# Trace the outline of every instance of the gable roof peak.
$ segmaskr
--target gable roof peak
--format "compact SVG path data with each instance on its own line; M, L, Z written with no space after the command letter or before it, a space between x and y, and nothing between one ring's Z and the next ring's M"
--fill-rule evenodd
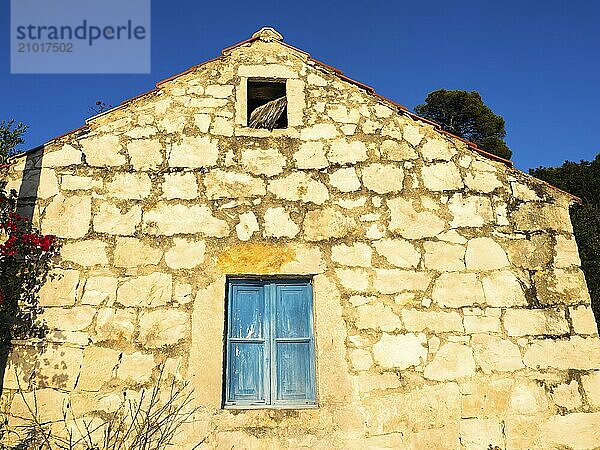
M283 36L278 31L271 27L263 27L252 35L252 39L257 39L266 42L271 42L276 41L283 42Z

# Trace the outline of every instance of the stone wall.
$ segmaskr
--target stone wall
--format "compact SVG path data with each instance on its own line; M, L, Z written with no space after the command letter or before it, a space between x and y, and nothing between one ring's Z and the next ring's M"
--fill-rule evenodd
M463 142L442 133L283 43L276 34L264 30L257 40L228 50L223 56L160 85L158 89L88 121L87 127L52 141L38 151L14 161L9 185L31 200L33 220L45 232L62 237L61 268L40 294L50 332L46 349L24 344L15 347L6 370L1 404L14 426L26 412L22 396L14 395L19 386L31 399L34 384L44 417L55 420L68 402L80 417L111 409L119 392L150 386L161 363L170 376L191 381L201 412L180 438L182 449L204 439L207 448L345 448L486 449L490 443L504 449L595 448L600 440L600 344L568 214L571 197L507 166L476 153ZM312 275L317 355L318 408L302 410L225 410L221 408L225 290L227 274ZM271 131L246 128L245 84L248 77L286 78L290 127Z

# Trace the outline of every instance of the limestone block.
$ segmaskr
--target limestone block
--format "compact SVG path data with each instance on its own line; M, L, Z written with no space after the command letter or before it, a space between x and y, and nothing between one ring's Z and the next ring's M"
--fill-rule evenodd
M484 276L482 281L486 302L489 306L498 307L523 306L527 304L522 284L514 274L506 269L502 271L493 272L488 275Z
M390 307L380 302L359 306L356 311L357 315L356 325L358 329L367 329L380 330L390 332L401 329L402 325L398 316L394 313Z
M367 393L376 390L394 389L401 386L400 378L395 373L385 372L383 373L362 373L354 378L358 391L362 393Z
M142 199L149 196L152 187L152 183L149 177L146 173L131 173L126 172L122 173L116 173L111 182L108 183L106 187L108 197L123 199Z
M189 331L189 316L186 312L173 309L164 309L141 313L139 321L140 331L137 341L148 348L156 348L178 344L182 339L186 338Z
M351 192L359 190L361 187L361 183L357 176L356 171L354 167L346 168L339 169L329 174L329 183L334 187L342 192Z
M208 114L194 114L194 121L195 125L199 128L202 133L207 133L209 129L211 121L211 116Z
M574 266L580 266L581 262L579 255L576 241L573 237L569 238L560 235L556 235L556 245L554 248L555 253L554 260L554 266L557 268L566 268Z
M590 298L583 272L578 269L554 269L556 270L539 271L534 273L533 278L537 293L538 299L542 305L590 303Z
M317 86L326 86L327 84L327 80L318 75L312 73L308 75L307 80L309 84Z
M104 265L108 264L108 259L106 253L106 245L104 242L97 240L83 240L85 241L80 241L63 244L60 251L61 256L63 260L70 261L82 266Z
M130 162L134 170L153 170L157 169L162 165L163 161L162 144L158 139L137 139L130 141L127 145L127 152L130 158Z
M406 124L402 130L403 138L413 146L415 147L419 145L422 140L424 136L421 132L421 127L409 124Z
M368 351L360 349L353 349L350 353L350 358L352 366L355 370L363 371L367 370L371 368L373 364L373 360L371 355Z
M136 307L140 306L149 307L163 306L171 301L172 289L172 282L171 275L155 272L148 275L140 276L132 278L124 282L117 290L117 302L126 307Z
M472 273L466 273L453 272L449 273L444 273L439 276L435 282L432 294L432 298L435 303L443 307L456 308L464 306L470 306L484 303L484 294L481 282L477 280L476 274Z
M270 177L281 173L286 166L286 158L277 149L271 148L269 149L246 149L242 151L241 158L241 164L247 172L257 175L265 175Z
M316 141L335 138L339 134L334 124L319 123L321 124L316 124L310 127L307 127L301 130L300 139L306 141Z
M174 246L165 253L165 262L167 266L174 270L183 269L190 269L204 263L206 246L205 241L202 240L198 241L181 238L174 238L173 240Z
M173 299L175 303L182 304L187 304L193 300L192 293L192 287L190 284L180 283L176 283L174 287Z
M499 419L493 418L486 419L482 418L470 418L468 419L462 419L459 426L460 434L461 450L482 450L491 447L504 447L503 425Z
M39 292L39 302L41 306L69 306L74 304L76 300L77 290L80 274L77 270L65 270L55 269L50 275L46 282L41 288Z
M573 336L565 340L546 339L538 340L529 345L524 355L524 362L526 366L536 369L555 368L563 370L575 369L586 370L594 369L600 366L600 339L592 337L585 338L578 336Z
M293 260L282 265L281 268L281 273L294 274L319 274L325 272L326 266L321 252L318 247L314 247L302 245L295 245L293 248L295 255Z
M416 268L419 263L421 256L420 252L415 247L413 244L406 240L400 239L382 239L372 243L379 254L386 258L389 263L398 267L407 268Z
M430 211L418 211L411 200L400 198L386 200L391 216L389 227L390 231L397 233L407 239L418 239L434 236L445 230L445 221L436 214Z
M373 345L373 352L376 363L383 368L393 368L403 370L413 366L418 366L427 360L426 338L424 333L411 333L395 335L384 333L377 343Z
M112 235L133 235L137 226L141 222L142 210L139 204L123 211L115 204L102 202L99 206L98 212L94 214L93 223L93 230L99 233L104 233Z
M112 167L125 165L127 161L125 156L121 153L122 147L119 141L119 137L115 135L105 135L103 136L88 138L81 140L82 151L85 156L86 163L90 166L95 167Z
M252 211L248 211L248 212L240 214L238 223L235 228L239 240L244 241L249 241L254 233L259 231L259 226L256 217Z
M503 185L495 173L487 172L476 172L474 173L468 172L465 178L465 184L470 190L485 193L490 193L499 188Z
M594 408L600 408L600 370L597 370L581 376L581 382L587 398L589 405Z
M228 118L222 117L215 117L212 123L210 132L215 135L225 136L232 137L234 132L233 127L232 120Z
M451 162L439 163L423 166L421 172L423 182L426 188L433 191L442 191L457 190L463 188L463 182L457 166Z
M144 127L140 126L135 126L137 127L132 128L124 133L126 137L127 136L136 140L149 137L157 133L157 129L155 127L149 126ZM149 119L147 123L150 123L154 121L154 117L149 115ZM141 124L142 122L140 119L139 121Z
M478 196L465 196L461 193L453 194L448 203L448 208L453 217L449 225L453 228L464 227L480 227L492 221L493 215L490 198Z
M479 271L501 269L508 266L509 262L506 253L498 243L490 238L482 237L468 240L465 258L467 269Z
M333 261L342 265L350 266L371 267L371 261L372 251L370 246L364 243L356 242L351 245L342 244L336 245L332 247L332 259Z
M169 167L193 168L208 167L216 166L219 152L216 140L212 140L207 136L200 136L196 137L184 136L181 142L173 144L167 148L167 154Z
M395 269L375 269L376 275L374 281L374 286L376 290L383 294L392 294L407 291L426 291L431 281L431 276L429 273L409 270Z
M524 184L517 182L511 182L511 187L513 195L516 198L523 201L537 201L542 199L538 195L535 190L528 186Z
M157 265L162 258L163 251L154 247L136 238L126 237L120 237L116 239L116 245L113 252L113 263L115 267L124 267L129 268L148 265Z
M95 308L88 306L77 306L70 308L45 308L42 317L50 329L66 331L78 331L86 329L91 324L96 312Z
M475 375L475 364L472 349L465 345L452 342L448 342L441 347L435 355L434 359L430 363L425 366L424 373L425 378L439 381L452 380Z
M59 150L51 151L44 150L42 161L42 168L64 167L81 164L82 160L82 152L69 144L63 144Z
M569 308L569 313L573 326L574 333L592 335L598 333L597 325L592 308L588 306L581 305L579 306Z
M358 109L350 109L343 105L336 104L327 106L327 113L330 118L336 122L341 123L358 123L360 116Z
M430 139L428 138L422 147L421 153L424 159L428 161L438 160L449 161L456 153L456 149L450 146L448 142L437 139Z
M296 167L300 169L318 169L327 167L329 163L326 156L324 144L319 142L306 142L301 144L298 150L294 154L294 159L296 162Z
M427 311L412 309L403 309L401 315L405 328L409 331L423 331L428 330L435 333L457 332L461 333L464 331L461 317L458 312L449 312Z
M573 232L568 208L537 202L528 202L520 205L512 215L512 220L515 225L515 229L519 231L535 231L552 230L561 231L569 233Z
M368 158L366 145L360 141L353 141L349 142L345 140L337 140L331 143L329 150L327 153L327 157L330 162L336 164L355 164L358 162L364 161Z
M322 183L314 179L309 175L303 172L296 172L281 178L271 181L268 186L268 190L278 198L293 201L311 202L320 205L329 199L329 194L326 186Z
M10 421L8 427L13 432L20 433L15 428L28 425L31 426L35 415L35 420L39 423L44 423L60 422L67 409L67 394L53 389L36 389L35 392L27 392L15 395L14 399L10 405Z
M244 173L224 171L219 169L215 169L208 173L204 178L204 185L206 190L206 194L209 199L230 198L241 198L257 196L263 196L266 192L264 183L261 179L253 177Z
M423 429L423 430L410 434L410 444L409 448L412 450L427 450L436 449L459 450L461 446L459 439L459 434L458 425L455 421L451 421L446 427L437 428Z
M563 383L554 387L552 391L552 398L557 405L565 408L568 410L573 410L579 408L582 404L581 396L579 393L579 383L572 379L570 383Z
M504 314L503 319L503 324L509 336L540 335L560 335L569 333L569 326L565 316L565 311L550 309L507 309Z
M404 173L403 169L396 166L375 163L364 167L362 170L362 179L365 187L379 194L383 194L402 191L403 187Z
M53 197L59 193L58 181L55 170L43 168L39 173L39 183L37 187L37 197L40 199L47 199Z
M569 448L575 450L583 450L597 448L600 438L600 412L594 413L573 413L562 416L558 415L553 416L542 425L540 435L541 436L542 448Z
M461 396L458 385L454 383L437 383L432 385L422 385L403 392L372 396L363 402L365 406L364 410L366 423L369 434L375 434L388 433L399 430L406 434L410 431L424 430L428 433L434 428L441 428L458 421L461 415ZM421 450L454 448L448 445L452 435L458 437L458 430L447 427L446 441L440 446L436 446L421 448ZM386 448L418 448L420 447L396 446Z
M364 291L368 290L369 286L369 277L368 273L364 270L360 269L335 269L335 272L342 286L347 289L353 291Z
M333 238L341 238L353 234L357 226L355 220L338 210L331 207L322 209L309 211L305 216L303 224L304 235L306 240L313 241L327 240Z
M79 390L86 391L99 391L105 383L111 380L115 375L117 366L120 359L121 352L103 347L93 346L88 346L83 352L83 362L81 368L81 374L77 386Z
M129 310L106 308L102 308L98 312L95 329L94 342L107 341L113 341L118 342L122 341L131 342L134 334L136 315L134 311Z
M477 316L474 315L470 316L464 316L464 329L467 334L478 333L500 333L500 321L499 317L489 316Z
M278 238L285 237L293 238L298 234L300 230L297 224L291 219L288 211L282 207L273 207L266 210L264 216L264 227L263 236L268 237L274 237Z
M91 198L87 196L80 196L76 195L65 197L59 194L54 197L51 202L45 209L42 219L41 226L41 230L43 234L52 234L62 238L70 238L75 239L84 237L88 233L91 216Z
M503 339L499 337L486 334L474 334L471 339L471 343L474 353L475 360L483 372L487 374L494 372L510 372L518 370L524 367L521 354L518 346L509 340Z
M409 145L404 142L399 142L395 140L386 139L382 143L380 149L382 154L385 159L392 161L398 161L398 162L415 159L417 158L417 154L415 150Z
M154 208L150 209L144 213L143 222L143 232L150 234L171 236L175 234L194 234L198 233L206 236L223 237L229 235L230 230L226 221L217 218L212 215L212 211L208 206L195 204L190 206L178 204L169 204L158 202Z
M155 366L154 356L141 353L142 352L136 352L129 355L124 354L116 372L116 378L132 384L144 384L150 381L152 376L152 372Z
M232 96L233 92L234 86L230 85L208 85L205 90L205 94L217 98L227 98Z
M108 304L112 304L116 299L117 279L109 276L93 276L86 280L83 292L82 301L83 304L94 305L99 305L105 302Z
M195 173L185 172L176 172L174 173L169 173L165 174L164 181L162 185L162 198L169 199L194 199L198 197L198 187Z
M92 177L79 176L71 175L63 175L61 179L61 183L60 188L63 190L68 190L72 191L77 190L90 190L96 188L101 188L104 183L100 180L96 180Z
M539 270L545 268L552 263L553 255L553 248L551 239L548 234L531 235L528 239L508 240L506 247L510 262L514 265L530 270Z
M464 260L465 256L465 246L438 241L428 241L424 243L425 254L424 257L424 268L441 271L458 271L466 269Z

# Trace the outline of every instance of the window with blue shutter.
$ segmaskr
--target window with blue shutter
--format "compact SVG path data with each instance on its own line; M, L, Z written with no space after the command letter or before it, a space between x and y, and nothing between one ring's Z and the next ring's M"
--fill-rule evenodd
M229 280L228 292L225 401L225 407L284 407L295 408L316 405L315 366L312 306L312 287L309 280L243 280Z

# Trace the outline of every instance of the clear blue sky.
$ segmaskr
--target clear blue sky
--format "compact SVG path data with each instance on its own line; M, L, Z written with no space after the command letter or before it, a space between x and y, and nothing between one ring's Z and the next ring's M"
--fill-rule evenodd
M155 82L218 55L221 49L246 38L263 25L273 26L283 34L287 42L309 52L313 57L343 70L347 75L375 88L379 93L411 108L423 101L427 93L437 88L477 90L492 109L506 119L507 142L513 151L516 166L523 170L541 165L559 165L565 160L592 159L600 150L600 1L588 0L420 1L308 1L249 1L152 0L152 72L148 75L10 75L8 31L4 31L0 54L0 119L14 118L30 125L25 148L31 148L82 124L97 99L115 105L128 98L153 88ZM9 1L3 1L0 7L0 29L9 30Z

